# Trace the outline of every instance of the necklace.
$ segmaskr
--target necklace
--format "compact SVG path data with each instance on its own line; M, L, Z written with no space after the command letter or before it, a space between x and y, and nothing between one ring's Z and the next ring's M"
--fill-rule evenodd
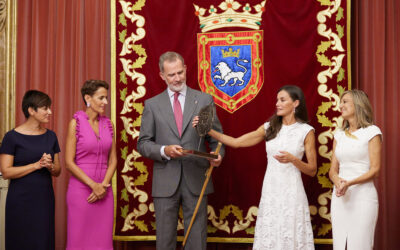
M349 128L348 128L346 129L345 130L345 135L353 139L359 139L349 131Z

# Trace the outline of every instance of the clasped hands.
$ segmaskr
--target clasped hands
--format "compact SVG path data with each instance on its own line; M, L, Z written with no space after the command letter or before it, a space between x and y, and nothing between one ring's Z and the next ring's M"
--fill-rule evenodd
M169 145L164 148L164 152L168 157L172 158L176 158L181 157L185 155L185 153L183 153L183 149L181 146L177 145ZM218 159L208 159L210 163L213 167L217 167L221 164L222 160L222 158L220 154L218 154ZM211 152L212 155L215 152Z
M52 159L51 154L43 153L43 154L40 160L36 163L35 168L37 169L46 168L50 171L53 171L54 169L54 164Z
M106 194L108 186L109 188L111 184L93 182L90 186L92 188L92 192L87 199L88 203L93 203L104 198Z
M336 192L336 196L339 197L344 196L346 192L349 186L349 185L348 181L345 180L339 177L339 183L335 183Z

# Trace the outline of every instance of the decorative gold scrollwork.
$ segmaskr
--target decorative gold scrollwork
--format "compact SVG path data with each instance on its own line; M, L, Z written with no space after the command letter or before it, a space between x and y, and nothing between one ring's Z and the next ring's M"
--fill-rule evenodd
M342 121L340 116L329 118L324 114L329 111L339 112L340 94L345 90L340 84L344 77L343 61L346 55L342 43L343 32L344 28L340 24L336 23L336 32L327 26L326 22L336 15L336 22L339 22L343 17L344 10L341 6L341 0L334 0L328 1L316 0L328 7L324 10L320 11L317 15L317 19L319 23L317 29L318 34L328 40L321 40L316 52L316 56L318 61L324 69L316 76L319 83L317 91L319 95L327 99L327 102L322 102L318 109L317 114L318 122L324 127L328 129L319 134L317 138L320 145L318 148L318 154L329 161L332 155L331 147L327 145L333 139L333 135L337 127L339 127ZM327 176L330 167L330 163L323 163L319 167L317 175L318 181L322 188L328 188L329 190L319 195L318 200L318 209L315 205L310 206L310 212L313 217L317 215L326 220L330 223L322 223L318 229L318 236L325 235L331 230L330 215L328 207L328 202L331 198L332 192L332 184ZM328 80L333 78L337 74L337 92L329 88L327 84ZM324 53L329 50L334 51L339 53L329 58Z

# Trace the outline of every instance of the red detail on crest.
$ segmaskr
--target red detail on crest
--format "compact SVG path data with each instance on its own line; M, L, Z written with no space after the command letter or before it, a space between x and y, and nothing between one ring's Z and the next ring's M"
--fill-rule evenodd
M213 96L215 103L222 108L231 113L234 112L255 98L261 89L264 81L263 62L263 30L256 30L254 31L230 32L202 33L198 33L197 37L198 39L198 77L200 89L205 92ZM251 45L251 56L252 60L251 64L252 70L252 76L245 88L244 88L232 97L222 91L215 86L211 77L211 46L233 46L237 45Z

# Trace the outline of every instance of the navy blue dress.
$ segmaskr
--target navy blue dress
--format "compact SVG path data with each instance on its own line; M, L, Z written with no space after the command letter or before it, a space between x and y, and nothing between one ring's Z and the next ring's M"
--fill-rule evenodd
M47 168L42 168L31 173L21 178L11 179L6 199L5 238L6 249L9 250L41 250L54 249L55 245L54 240L55 236L54 232L55 206L54 195L51 175ZM54 154L61 152L56 135L53 131L47 130L43 135L25 135L12 130L4 136L0 149L0 153L14 156L13 166L16 167L30 164L39 161L44 153L51 154L54 160Z

